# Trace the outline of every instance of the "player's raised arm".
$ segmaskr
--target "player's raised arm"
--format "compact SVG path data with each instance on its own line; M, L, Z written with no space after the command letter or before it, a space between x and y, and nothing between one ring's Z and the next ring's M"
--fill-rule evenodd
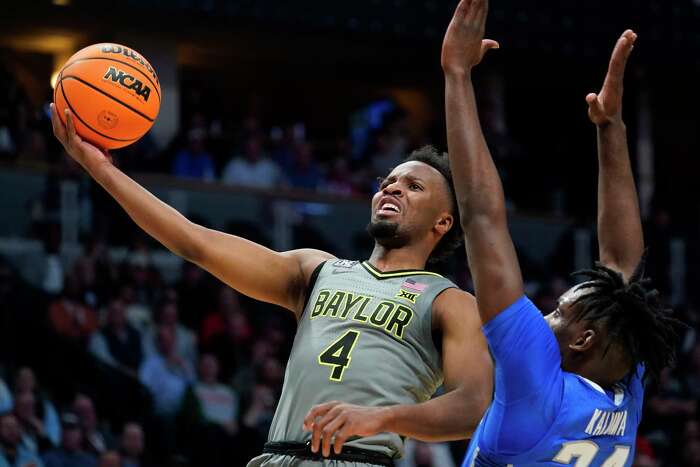
M629 279L639 262L643 253L644 243L637 193L630 163L626 134L626 128L622 118L623 81L626 64L637 37L633 31L627 29L617 42L612 54L607 74L599 94L590 93L586 98L589 108L589 118L597 126L599 170L598 187L598 229L600 261L605 265L622 273L625 279Z
M489 49L498 47L497 42L483 39L488 6L487 0L461 0L445 36L442 51L442 65L445 77L445 96L448 150L456 191L470 268L474 279L479 312L484 324L523 295L522 276L513 244L508 229L504 196L500 179L490 154L480 126L471 75L472 68L478 64Z
M107 153L84 141L76 134L71 113L67 111L67 126L63 125L56 113L56 108L52 105L51 110L54 133L71 157L77 161L124 209L127 213L141 228L175 254L197 264L233 288L244 294L256 299L282 306L298 314L303 306L306 286L315 267L332 255L314 250L299 250L283 253L278 253L247 240L203 227L191 222L177 211L160 200L113 165L110 161Z

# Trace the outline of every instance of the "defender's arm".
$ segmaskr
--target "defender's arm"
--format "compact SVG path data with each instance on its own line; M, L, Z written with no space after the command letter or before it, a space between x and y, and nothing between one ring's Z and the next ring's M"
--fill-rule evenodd
M608 70L601 92L597 94L589 94L586 99L589 106L589 117L597 127L599 172L598 183L598 217L597 221L600 261L605 265L621 272L626 280L632 275L641 258L644 248L644 242L636 188L630 162L625 126L622 117L623 80L626 64L637 37L633 31L627 30L620 37L613 51Z
M487 0L462 0L459 5L449 26L443 43L442 64L445 76L445 93L448 151L460 211L462 226L465 233L468 261L474 279L479 312L485 324L523 295L523 282L514 246L508 230L505 202L501 181L490 154L480 126L471 75L472 68L479 63L487 50L498 45L493 41L483 40L488 4Z
M315 250L299 250L282 253L275 252L245 239L212 230L191 222L177 211L160 200L113 165L102 151L81 139L75 132L72 114L67 110L67 127L62 124L52 104L51 114L54 133L66 150L124 209L136 224L171 251L187 260L197 264L236 290L255 299L279 305L299 314L303 305L306 285L315 267L332 255Z

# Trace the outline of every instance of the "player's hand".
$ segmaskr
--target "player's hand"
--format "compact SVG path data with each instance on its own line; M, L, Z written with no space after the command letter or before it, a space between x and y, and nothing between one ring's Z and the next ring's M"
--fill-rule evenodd
M445 73L469 73L473 67L479 64L487 51L493 48L499 48L498 42L488 39L484 39L485 26L488 9L488 0L461 0L449 25L443 41L441 63Z
M311 448L313 452L318 452L320 447L324 457L328 457L331 452L331 444L336 454L341 453L343 445L350 436L371 436L384 431L385 423L387 419L387 409L383 407L369 407L353 405L334 401L314 406L305 417L303 426L304 430L312 432Z
M634 47L637 36L632 30L626 30L618 40L612 54L607 74L605 78L603 86L599 94L591 93L587 95L586 100L588 104L588 114L591 121L598 126L606 126L612 123L622 122L622 106L623 84L624 75L627 62L629 56Z
M51 118L54 135L61 143L68 154L77 162L84 167L91 162L100 161L107 161L111 162L112 158L107 150L102 150L91 144L85 141L76 133L72 113L66 108L66 125L64 125L58 116L56 106L52 103L50 106L51 112Z

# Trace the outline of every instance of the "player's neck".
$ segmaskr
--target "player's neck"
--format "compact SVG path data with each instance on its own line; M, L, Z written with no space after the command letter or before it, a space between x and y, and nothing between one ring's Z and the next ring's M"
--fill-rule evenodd
M428 255L418 251L416 247L409 246L393 249L386 248L376 243L374 249L369 259L369 261L373 266L381 271L410 270L424 270Z

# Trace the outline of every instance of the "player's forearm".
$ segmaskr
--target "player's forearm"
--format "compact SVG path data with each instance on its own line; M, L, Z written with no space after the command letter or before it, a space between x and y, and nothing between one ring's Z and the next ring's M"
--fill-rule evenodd
M105 161L86 164L85 168L95 180L117 201L136 224L174 253L187 259L192 259L196 257L195 238L194 234L198 227L192 223L176 210L160 200L113 165Z
M598 184L598 231L600 254L600 260L604 264L618 268L626 278L630 276L643 254L644 244L637 193L629 157L625 125L621 120L598 128L599 179Z
M488 400L478 400L475 396L476 392L463 389L457 389L443 395L420 404L391 406L386 408L386 431L426 442L437 442L467 439L473 434L488 404Z
M448 148L450 163L460 210L461 219L466 232L471 221L486 217L495 221L505 222L505 206L502 185L485 140L478 117L475 94L469 73L450 72L445 74L445 96Z

